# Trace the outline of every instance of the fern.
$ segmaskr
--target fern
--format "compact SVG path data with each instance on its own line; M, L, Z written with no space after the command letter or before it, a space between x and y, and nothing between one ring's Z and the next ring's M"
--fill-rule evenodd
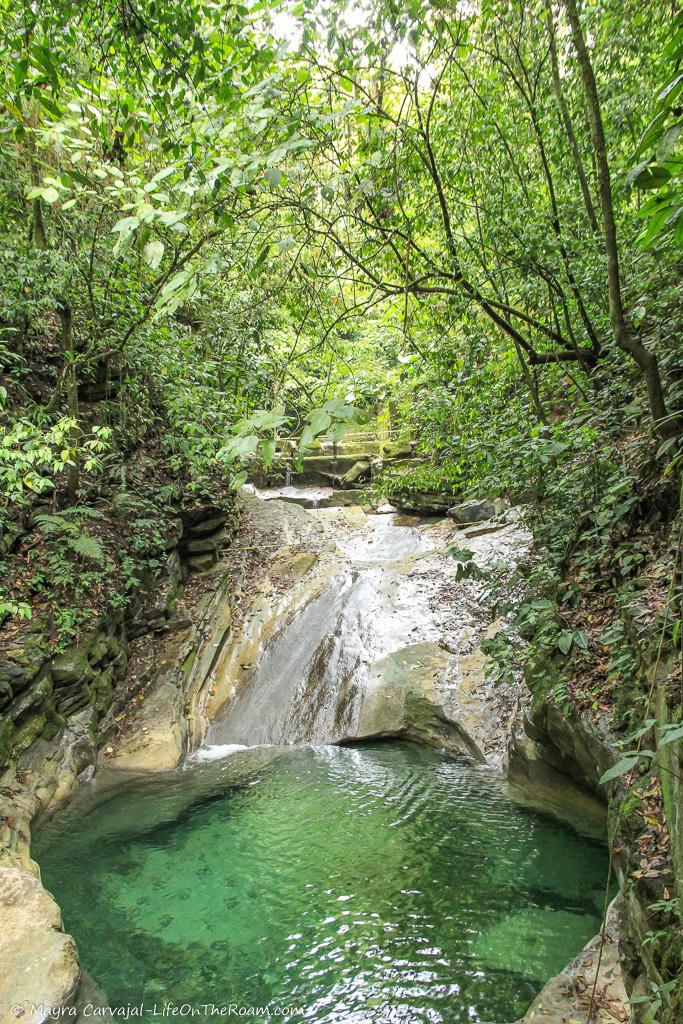
M102 565L107 558L101 542L81 528L79 521L73 521L84 517L93 518L101 518L102 514L98 511L84 506L78 506L61 513L42 513L35 516L35 522L41 528L46 539L61 539L70 550L82 557Z
M42 530L46 537L67 531L72 524L65 520L64 517L58 514L37 514L35 517L35 522Z
M105 552L100 542L94 537L84 532L80 532L77 536L67 537L67 544L76 554L102 565L105 559Z

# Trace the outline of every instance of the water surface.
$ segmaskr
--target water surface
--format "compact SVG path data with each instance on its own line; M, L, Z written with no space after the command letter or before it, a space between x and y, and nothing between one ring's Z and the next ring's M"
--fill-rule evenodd
M62 907L66 928L76 937L83 965L106 992L113 1007L144 1001L302 1007L290 1020L317 1022L421 1022L512 1021L520 1017L547 979L562 968L597 930L606 868L605 850L551 819L514 804L504 779L493 770L410 745L375 744L356 748L260 748L143 781L96 800L85 790L70 808L45 825L36 837L35 850L45 882Z

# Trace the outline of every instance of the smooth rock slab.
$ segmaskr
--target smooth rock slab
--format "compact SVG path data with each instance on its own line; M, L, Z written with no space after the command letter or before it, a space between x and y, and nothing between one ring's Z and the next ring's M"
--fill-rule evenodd
M39 1024L48 1018L50 1009L73 1005L81 974L74 940L62 930L60 909L35 875L19 868L0 868L0 905L2 917L0 932L0 1024Z

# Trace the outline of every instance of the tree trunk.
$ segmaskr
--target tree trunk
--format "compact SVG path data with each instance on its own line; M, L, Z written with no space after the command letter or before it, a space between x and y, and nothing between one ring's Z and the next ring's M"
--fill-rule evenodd
M64 362L64 375L68 414L72 419L77 420L79 415L78 386L74 358L73 333L73 320L71 306L64 300L59 303L58 308L61 324L61 345ZM68 507L76 503L80 481L80 456L74 452L71 456L67 478L67 501ZM71 446L77 447L80 434L79 428L75 425L70 432L69 441Z
M588 182L568 107L564 97L560 75L555 38L555 28L553 20L551 4L548 4L548 15L549 43L553 89L563 123L582 193L587 215L593 232L599 234L599 225Z
M621 285L617 234L612 199L611 180L600 104L594 71L583 33L576 0L563 0L569 22L582 80L589 116L592 143L595 159L599 199L603 222L604 240L607 262L608 291L611 325L616 345L633 358L640 369L646 382L649 403L655 431L664 436L671 436L680 432L680 424L668 415L657 358L630 331L625 318Z

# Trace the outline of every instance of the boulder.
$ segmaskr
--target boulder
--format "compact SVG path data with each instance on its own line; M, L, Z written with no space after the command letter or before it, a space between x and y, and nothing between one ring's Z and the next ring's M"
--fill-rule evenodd
M0 1023L5 1024L40 1024L49 1019L50 1013L73 1005L80 979L76 947L72 938L63 931L59 908L34 874L17 867L0 867L0 903L3 909L3 925L0 931L0 957L3 967L0 977Z
M74 647L53 658L51 665L52 674L56 684L77 682L90 674L90 666L86 651L79 647Z
M191 540L187 543L187 551L192 554L215 553L218 546L217 540L211 535L206 537L198 538Z
M17 721L31 709L41 707L52 694L52 687L49 675L42 674L13 699L5 713L11 721Z
M445 515L452 506L453 495L434 491L409 491L401 494L390 494L389 498L392 504L396 505L400 510L420 515Z
M214 565L216 560L215 553L204 553L192 555L188 559L188 565L190 569L195 572L201 572L210 568Z
M226 513L220 513L196 523L190 528L190 532L194 535L201 535L210 534L215 532L225 525L226 517Z
M451 507L447 510L449 516L454 520L456 524L463 526L486 521L492 518L497 511L492 501L484 500L464 502Z
M371 474L371 464L369 460L365 459L361 459L356 462L344 475L341 482L346 487L362 482L369 478Z

